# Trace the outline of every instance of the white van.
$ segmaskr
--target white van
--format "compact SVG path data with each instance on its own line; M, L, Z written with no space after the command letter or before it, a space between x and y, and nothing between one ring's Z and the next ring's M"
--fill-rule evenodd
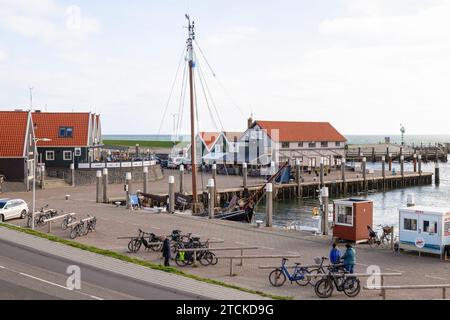
M16 218L19 218L24 219L29 211L27 203L23 200L19 199L0 199L0 222L4 222L4 221Z

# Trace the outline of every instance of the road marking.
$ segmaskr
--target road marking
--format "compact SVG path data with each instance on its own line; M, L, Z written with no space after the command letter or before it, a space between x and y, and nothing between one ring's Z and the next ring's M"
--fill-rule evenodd
M276 250L274 248L262 246L259 248L263 249L272 250Z
M441 280L445 280L444 281L448 279L440 277L434 276L430 276L432 275L425 274L425 277L433 279Z
M358 265L367 267L370 265L361 263L356 263L356 265Z
M387 270L399 273L405 273L405 271L403 271L395 269L389 268L384 268Z

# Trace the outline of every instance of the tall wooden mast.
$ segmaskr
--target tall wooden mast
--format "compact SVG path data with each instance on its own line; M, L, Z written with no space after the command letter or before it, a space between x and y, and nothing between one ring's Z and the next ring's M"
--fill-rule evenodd
M195 105L194 80L194 69L195 65L193 51L193 42L195 39L195 26L194 22L191 22L189 15L185 15L188 21L188 28L187 51L187 57L189 65L189 74L190 96L190 110L191 132L191 154L192 176L192 184L193 206L193 211L196 212L197 194L196 167L196 146L195 139L196 141L195 130Z

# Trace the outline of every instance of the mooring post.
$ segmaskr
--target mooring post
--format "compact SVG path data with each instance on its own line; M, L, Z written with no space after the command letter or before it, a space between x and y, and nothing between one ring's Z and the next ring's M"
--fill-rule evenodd
M375 147L372 147L372 162L375 163L376 162Z
M422 155L419 154L418 157L418 168L419 178L422 174Z
M296 159L296 172L297 192L297 196L298 198L302 198L302 187L301 182L302 184L301 177L301 163L299 159Z
M415 152L413 155L413 163L414 173L418 172L417 171L417 155Z
M184 166L182 163L179 168L180 178L180 186L179 184L180 189L179 190L180 194L184 194L184 170L185 172Z
M440 172L439 163L440 162L436 161L435 166L435 185L439 185L440 183Z
M389 153L388 156L388 167L390 173L392 170L392 153Z
M146 165L143 169L143 192L146 194L148 194L148 183L149 171L149 167L146 167Z
M247 168L247 164L245 161L242 165L243 179L243 186L245 190L247 187L247 173L248 175Z
M273 204L273 187L272 183L268 183L266 186L266 227L272 227Z
M345 171L346 159L344 158L342 158L341 163L341 167L342 185L342 190L343 194L346 194L347 192L347 187Z
M209 219L213 219L214 217L214 210L215 206L214 195L215 182L214 179L209 179L207 187L208 193L208 213Z
M126 208L128 209L132 208L131 207L130 197L131 189L132 173L131 172L127 172L126 175L125 180L125 184L126 202Z
M212 197L213 201L212 205L215 207L217 199L217 166L218 165L214 164L212 166L212 178L214 182L213 189Z
M404 183L404 157L402 154L400 157L401 172L402 184L403 185Z
M322 206L322 231L323 235L328 235L328 212L329 194L329 190L327 187L323 187L321 190Z
M386 159L385 156L382 156L381 160L382 168L382 176L383 192L385 188L385 183L386 173L385 166L386 162L385 164Z
M320 187L323 187L324 185L324 159L322 156L320 159Z
M136 144L136 157L139 157L140 155L140 151L139 148L140 150L140 145L138 144Z
M96 173L96 201L97 203L101 203L102 201L102 194L101 190L102 184L102 171L100 170L99 169Z
M175 184L175 180L174 176L169 176L168 182L169 186L169 213L171 213L171 214L175 212L175 194L174 190Z
M367 175L366 164L367 160L366 157L363 157L362 159L362 163L363 179L363 185L364 191L367 191L368 187L367 189Z
M71 182L72 187L75 187L75 167L74 163L71 163L70 166L71 174L71 178L72 182L71 180L72 184Z
M108 201L108 190L107 192L109 180L108 177L108 170L109 169L105 168L103 170L103 203L107 203Z

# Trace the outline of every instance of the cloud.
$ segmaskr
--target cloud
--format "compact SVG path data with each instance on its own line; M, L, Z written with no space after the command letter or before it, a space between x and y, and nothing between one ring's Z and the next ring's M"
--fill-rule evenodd
M231 46L239 44L249 40L257 36L260 31L255 27L250 27L236 26L227 29L220 34L215 34L217 35L207 37L204 41L206 45L211 46Z
M6 60L7 59L7 55L4 51L0 50L0 61Z

